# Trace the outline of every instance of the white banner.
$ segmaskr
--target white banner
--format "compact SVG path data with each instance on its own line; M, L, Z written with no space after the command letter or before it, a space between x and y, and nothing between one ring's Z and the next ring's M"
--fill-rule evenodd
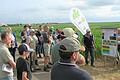
M86 30L89 29L90 31L90 29L85 17L78 8L72 8L70 14L70 18L73 24L77 27L80 32L84 35L86 34Z

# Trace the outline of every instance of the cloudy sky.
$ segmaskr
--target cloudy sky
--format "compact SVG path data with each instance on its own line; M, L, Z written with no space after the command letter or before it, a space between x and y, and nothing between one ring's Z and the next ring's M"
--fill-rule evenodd
M70 15L70 9L74 7L78 7L85 16L88 22L111 22L120 21L120 1L118 0L0 0L0 23L34 23L51 22L70 22L69 13Z

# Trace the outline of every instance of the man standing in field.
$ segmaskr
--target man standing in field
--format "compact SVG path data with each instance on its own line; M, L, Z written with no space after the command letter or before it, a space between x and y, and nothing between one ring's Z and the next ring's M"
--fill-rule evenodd
M50 66L49 67L50 58L50 52L51 40L51 36L49 32L49 28L46 24L45 26L44 24L43 29L44 30L42 34L43 36L43 41L44 55L44 71L47 71L48 73Z
M13 68L15 68L16 67L16 63L15 63L13 58L8 49L8 45L10 45L12 40L11 37L10 33L5 31L6 32L1 33L1 38L0 47L1 45L0 50L0 80L13 80Z
M95 67L94 62L94 41L93 36L90 31L91 30L86 30L86 33L83 37L83 43L85 47L85 57L86 65L90 64L89 63L88 58L90 52L91 60L91 66L94 67Z

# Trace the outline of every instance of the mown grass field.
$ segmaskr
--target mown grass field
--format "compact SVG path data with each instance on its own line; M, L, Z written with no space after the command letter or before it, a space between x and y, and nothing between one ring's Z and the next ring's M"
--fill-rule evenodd
M96 46L95 44L96 49L96 53L99 54L101 53L101 34L102 32L101 27L120 27L120 22L103 22L99 23L89 23L89 25L94 36L95 42ZM50 24L50 28L52 25L56 30L56 28L61 29L66 28L64 27L69 27L73 28L76 32L79 32L77 28L71 23L57 23L55 24ZM14 24L16 25L9 25L9 28L10 26L15 33L16 31L17 41L20 42L20 33L22 30L24 25L20 24L22 25L18 24ZM37 27L41 24L32 24L32 27L36 29L37 28L39 28ZM80 32L80 39L82 39L82 35ZM0 28L4 28L6 27L2 27Z

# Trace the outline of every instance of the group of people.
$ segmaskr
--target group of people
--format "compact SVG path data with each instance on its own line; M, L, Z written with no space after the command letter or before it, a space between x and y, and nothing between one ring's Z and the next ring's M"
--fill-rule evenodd
M71 28L65 28L62 30L57 29L54 31L53 27L51 28L47 25L40 25L38 30L33 29L30 25L25 25L23 30L22 30L20 34L21 40L19 47L16 42L16 38L13 34L11 28L7 29L1 33L1 37L0 46L1 46L0 51L0 80L13 80L13 68L16 68L17 70L17 79L20 80L32 80L32 72L30 71L36 71L34 70L40 69L38 60L40 59L37 57L44 57L44 66L43 70L49 72L51 67L51 80L92 80L91 76L90 75L87 71L80 69L79 70L79 66L75 64L82 64L86 63L87 66L89 63L88 58L90 52L91 60L91 66L94 67L95 67L94 62L94 41L93 36L90 31L91 30L86 30L86 34L83 37L83 41L82 41L84 46L85 47L81 48L81 45L78 39L79 35L75 33L75 31ZM18 48L19 55L20 55L16 62L15 55L16 48ZM80 54L81 51L85 51L85 59L84 56ZM15 47L15 51L14 49Z

